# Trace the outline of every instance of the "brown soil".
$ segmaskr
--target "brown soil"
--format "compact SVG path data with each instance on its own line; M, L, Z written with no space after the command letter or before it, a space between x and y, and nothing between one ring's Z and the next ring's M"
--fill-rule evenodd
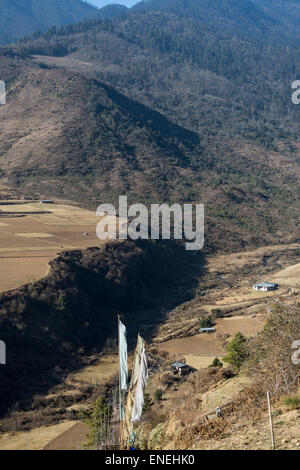
M78 422L47 444L44 448L44 450L84 450L84 443L86 442L86 438L88 431L88 427L84 424L82 422Z

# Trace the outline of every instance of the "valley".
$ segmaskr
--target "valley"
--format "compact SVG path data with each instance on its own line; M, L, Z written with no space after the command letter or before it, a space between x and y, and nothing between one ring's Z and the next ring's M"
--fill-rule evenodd
M247 337L253 337L263 328L273 307L278 303L291 304L299 298L300 274L298 266L300 244L261 247L252 251L210 256L205 261L206 270L194 287L193 294L189 300L180 303L174 308L167 308L163 316L164 320L153 330L153 325L141 323L139 329L148 336L148 346L161 366L151 374L147 391L152 396L159 385L166 370L166 365L175 360L182 360L198 371L205 371L216 356L221 360L226 353L226 343L239 331ZM104 394L115 382L118 371L118 357L114 351L82 356L78 371L65 371L58 385L49 388L47 393L35 397L30 411L14 409L6 418L0 420L2 431L0 439L0 448L31 449L83 449L87 430L78 419L78 411L90 407L95 396L101 389ZM72 206L62 206L56 203L51 209L52 214L32 215L33 223L36 217L37 229L41 234L41 227L47 226L47 233L51 232L55 236L58 228L65 231L67 226L69 236L68 243L77 243L76 232L86 223L92 224L91 213ZM209 402L203 401L202 411L213 409L213 403L226 403L249 383L236 379L221 392L222 401L218 395L213 399L213 388L209 393ZM213 315L216 311L224 317L215 321L216 332L212 334L199 334L199 319L204 316ZM256 280L283 281L278 291L262 293L253 291L252 285ZM164 409L174 406L174 402L185 394L185 382L177 389L167 389L164 396ZM38 202L28 202L27 212L40 207ZM75 217L82 224L74 225ZM22 207L11 205L10 210ZM68 213L69 219L63 220Z
M145 340L149 376L141 418L135 425L135 447L142 450L267 449L271 447L268 425L267 392L271 393L271 407L277 449L298 449L300 445L300 370L291 355L300 336L300 131L299 108L292 100L292 85L300 76L299 0L149 0L127 8L116 4L99 9L82 0L0 0L0 80L7 92L0 105L0 339L7 346L7 363L0 366L0 449L31 450L86 450L88 430L103 430L103 420L93 428L86 426L101 413L111 420L109 432L113 433L110 444L89 436L89 449L114 447L118 433L118 318L127 328L129 366L131 370L138 332ZM130 204L203 204L205 208L205 248L193 253L185 250L183 240L98 240L96 208L101 204L118 205L119 195L126 195ZM279 284L274 291L255 291L252 285L263 282Z

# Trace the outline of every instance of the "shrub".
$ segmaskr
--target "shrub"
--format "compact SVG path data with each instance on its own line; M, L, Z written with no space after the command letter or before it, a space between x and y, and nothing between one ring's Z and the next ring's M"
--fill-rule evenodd
M211 368L218 367L223 367L223 363L216 357L213 361L211 365L208 367L213 367Z
M156 403L160 402L162 399L163 394L163 390L161 389L157 389L154 394L154 399Z
M152 400L151 399L149 394L147 393L145 393L144 399L143 412L146 411L150 410L153 404Z
M213 309L212 311L214 318L218 319L219 318L223 318L224 316L224 312L220 309Z
M148 435L147 434L145 427L145 423L142 423L140 426L135 429L135 448L139 450L147 450Z
M200 328L209 328L213 326L214 324L213 320L211 316L208 317L204 318L203 317L200 321Z
M287 408L291 410L295 410L300 409L300 396L287 396L283 398L283 403Z
M166 434L165 425L162 423L160 423L152 430L149 436L148 445L148 449L151 450L158 450L162 448L166 440Z

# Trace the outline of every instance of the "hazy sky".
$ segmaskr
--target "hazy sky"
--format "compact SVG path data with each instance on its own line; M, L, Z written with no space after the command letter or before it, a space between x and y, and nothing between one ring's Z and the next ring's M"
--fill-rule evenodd
M105 6L109 4L117 4L124 5L128 7L130 7L134 5L140 1L140 0L98 0L89 0L89 3L93 4L100 8Z

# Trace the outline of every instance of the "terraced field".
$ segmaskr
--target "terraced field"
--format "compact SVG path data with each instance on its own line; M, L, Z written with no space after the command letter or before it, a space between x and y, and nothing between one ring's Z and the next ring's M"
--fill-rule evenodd
M94 212L74 206L57 203L53 204L43 204L38 201L0 200L0 292L17 288L21 285L44 276L47 272L49 261L55 257L60 251L68 249L86 248L90 246L98 246L100 242L96 235L96 225L99 220Z

